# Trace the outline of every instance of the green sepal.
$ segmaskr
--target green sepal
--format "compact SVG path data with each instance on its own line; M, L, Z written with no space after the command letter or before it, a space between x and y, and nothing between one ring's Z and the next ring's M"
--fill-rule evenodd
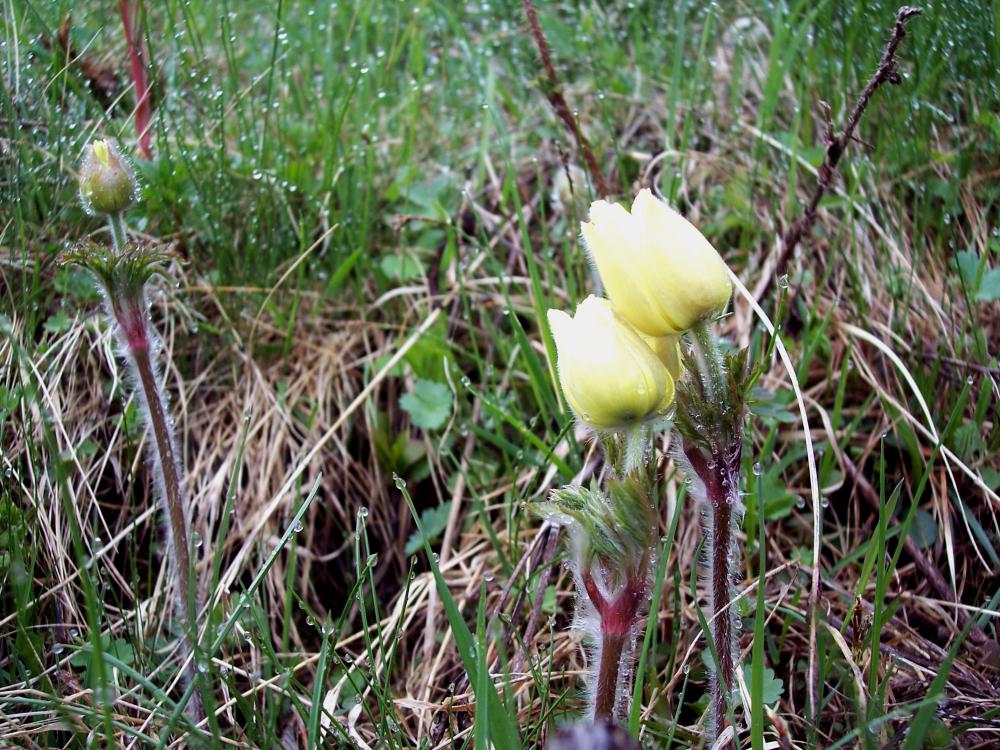
M700 372L699 362L693 351L685 351L685 375L676 387L676 401L675 424L686 444L714 452L714 448L742 440L743 422L747 407L746 398L746 382L751 374L748 367L748 353L746 348L738 351L723 353L724 383L723 395L717 404L710 398Z
M649 425L635 425L627 430L601 435L601 442L605 452L606 465L610 467L614 476L636 476L651 489L655 481L656 463L648 459L654 432Z
M155 274L166 275L162 265L171 259L172 255L161 247L153 244L130 241L117 250L94 242L84 242L67 251L60 259L61 265L79 265L91 271L105 291L111 304L116 308L141 302L146 282Z
M657 522L655 510L635 475L621 479L612 479L607 486L607 493L601 492L594 483L589 488L581 486L568 486L552 491L549 501L541 506L542 513L557 512L569 517L575 524L574 540L581 564L588 570L596 560L612 577L612 584L622 583L635 573L633 569L649 550L655 541Z

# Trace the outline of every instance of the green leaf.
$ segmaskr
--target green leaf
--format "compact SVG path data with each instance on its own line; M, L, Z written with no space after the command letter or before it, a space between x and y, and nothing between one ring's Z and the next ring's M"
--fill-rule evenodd
M966 460L970 460L977 451L981 450L982 444L978 426L972 422L966 422L954 430L951 441L953 449L957 455Z
M74 319L69 316L64 310L59 310L45 321L43 327L46 332L55 333L62 333L71 329L73 325Z
M450 340L446 321L442 318L427 330L421 338L414 344L406 355L404 361L410 365L416 377L432 380L442 381L445 377L445 359L450 365L454 365L454 360L449 347Z
M79 457L90 456L95 455L98 451L98 445L92 441L88 440L85 440L78 445L76 449L76 455Z
M393 352L388 352L381 355L374 360L372 367L373 372L381 372L384 367L390 362L395 353ZM405 360L401 360L388 370L387 377L401 377L405 372Z
M458 206L460 195L452 179L446 175L441 175L406 187L402 190L403 196L409 204L407 212L434 219L444 219L453 214Z
M135 652L132 644L125 640L121 639L116 639L112 641L107 649L107 653L116 658L124 664L131 665L135 659Z
M133 435L139 434L143 428L143 417L142 412L135 400L130 400L126 405L122 412L116 418L116 423L126 434Z
M921 508L918 508L915 513L913 523L910 530L909 535L920 549L926 549L934 544L938 535L938 525L932 514Z
M551 585L547 586L543 596L542 611L548 614L556 613L558 600L556 587Z
M996 490L1000 487L1000 471L989 467L984 467L981 471L981 475L983 480L991 489Z
M779 678L777 678L773 669L765 666L764 670L763 691L762 695L764 704L769 705L774 705L779 701L784 691L783 681ZM745 682L749 685L751 681L751 668L749 664L742 664ZM737 699L741 701L742 695L737 691Z
M53 279L53 286L60 295L65 298L70 298L76 301L87 303L99 301L101 297L94 284L90 273L81 268L72 267L70 268L62 268L57 271Z
M445 423L451 413L452 403L452 394L445 384L434 381L418 379L413 392L405 394L400 400L400 406L410 414L412 425L427 430L437 429Z
M983 302L991 302L1000 299L1000 268L994 268L989 271L983 276L976 294L976 300Z
M112 656L124 664L129 665L133 664L135 660L135 649L129 641L122 639L111 639L109 635L105 634L101 636L102 650L105 654ZM91 643L87 643L69 659L72 665L86 672L94 669L95 655Z
M970 291L975 292L976 288L976 277L978 274L980 260L978 256L975 252L966 250L958 252L955 257L955 266L961 278Z
M412 254L390 255L383 256L380 262L380 267L383 273L390 278L401 281L422 278L425 274L425 269L419 258Z
M760 491L764 500L763 507L765 520L776 520L788 516L801 500L800 496L790 491L782 478L782 468L779 464L771 467L760 476ZM757 508L751 505L747 507L743 524L745 529L753 529L757 522Z
M419 529L410 535L405 546L405 553L408 557L419 551L425 543L434 544L446 528L450 509L450 503L444 503L434 508L427 509L421 512Z
M798 417L790 411L788 405L792 396L791 392L784 389L778 395L760 387L755 387L748 402L748 406L751 413L759 417L773 419L778 422L788 424L797 421Z

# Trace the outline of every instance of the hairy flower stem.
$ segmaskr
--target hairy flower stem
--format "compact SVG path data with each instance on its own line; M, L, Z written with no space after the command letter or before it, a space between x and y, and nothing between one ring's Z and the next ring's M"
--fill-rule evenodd
M734 677L734 653L736 649L733 626L733 614L730 608L732 589L731 550L732 546L734 513L731 504L723 503L713 504L712 539L712 578L713 640L716 645L718 663L717 686L713 697L716 727L720 730L727 724L728 698L732 692Z
M594 720L613 722L617 719L616 710L620 703L620 689L621 676L628 668L632 652L630 640L634 634L645 592L644 579L649 562L648 555L640 563L636 574L628 579L622 591L612 601L605 598L589 572L584 577L584 587L588 597L600 616L601 628L601 645L595 692Z
M733 610L734 544L744 511L739 491L742 436L706 424L706 431L713 432L700 447L685 440L684 453L704 487L704 498L708 543L706 547L706 561L709 573L709 601L710 625L716 658L716 672L712 687L711 709L714 739L730 724L730 707L735 681L737 645ZM716 414L723 415L734 409L743 409L742 405L729 403L726 375L718 349L705 323L693 329L696 356L704 387L705 397ZM729 742L722 746L724 750L734 746Z
M114 250L119 251L127 243L127 231L123 213L112 214L108 218L108 222Z
M166 411L151 354L153 346L145 311L142 307L129 306L119 317L119 324L138 377L149 423L152 430L156 462L162 484L162 495L170 530L170 539L177 575L185 645L182 662L196 654L197 591L193 584L188 523L183 499L179 466L172 429ZM188 707L189 716L196 722L204 718L204 708L199 693L195 692ZM185 682L195 679L194 659L186 670Z
M192 577L192 568L189 544L189 529L181 481L181 473L172 426L168 417L153 357L155 353L155 339L149 322L144 293L140 291L117 298L109 291L109 306L118 325L120 338L125 345L138 379L147 420L152 432L155 461L161 483L160 496L166 512L170 533L170 540L177 576L183 630L185 634L182 661L191 660L184 679L189 682L195 678L194 656L196 652L198 596ZM120 252L127 242L127 231L123 213L109 215L108 220L115 251ZM201 695L195 691L188 706L188 714L196 722L205 717Z
M595 720L602 720L613 721L618 696L617 689L623 652L626 642L626 636L602 633L601 657L596 688L595 713Z
M195 618L194 601L190 572L191 562L187 541L189 534L181 497L180 482L172 437L162 401L159 396L159 391L148 347L131 347L131 352L142 387L153 433L158 465L162 474L164 497L171 533L180 589L185 600L184 609L188 621L193 622Z

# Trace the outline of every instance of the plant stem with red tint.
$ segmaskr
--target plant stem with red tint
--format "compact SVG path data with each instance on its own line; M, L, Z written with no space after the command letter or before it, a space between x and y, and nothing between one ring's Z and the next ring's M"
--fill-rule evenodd
M136 102L135 113L136 130L139 138L139 148L142 159L152 160L150 121L151 111L149 77L145 63L146 51L139 30L139 4L138 0L133 4L128 0L119 0L118 5L127 44Z
M637 575L629 578L621 592L612 600L606 599L599 589L591 573L587 573L583 578L584 586L587 595L600 617L600 632L601 644L596 684L594 717L595 721L615 722L616 718L616 709L619 704L619 684L622 671L631 652L629 639L632 638L645 592L644 578L648 560L644 560Z

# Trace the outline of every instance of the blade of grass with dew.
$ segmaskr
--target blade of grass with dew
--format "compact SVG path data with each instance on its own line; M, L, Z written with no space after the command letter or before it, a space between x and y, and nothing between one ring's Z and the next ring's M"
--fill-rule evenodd
M315 480L309 493L283 534L240 598L240 602L234 609L223 626L216 634L215 639L205 653L206 658L213 658L233 629L237 621L242 616L242 603L250 601L276 560L295 533L296 528L312 504L319 492L322 477L320 473ZM194 690L194 683L189 683L175 709L170 715L160 735L158 746L159 750L163 750L169 742L169 734L179 719Z
M508 317L515 332L516 339L520 347L519 351L527 367L535 402L540 408L544 424L549 424L552 413L558 413L558 407L553 396L551 374L547 377L543 372L538 357L535 353L530 341L512 305L508 290L505 285L502 290L507 311L511 311Z
M484 406L490 413L506 422L517 431L520 435L534 446L540 453L548 455L549 459L558 469L566 480L570 479L576 474L564 461L553 453L551 448L545 445L534 433L527 429L523 422L519 420L498 404L472 387L471 383L467 384L463 380L463 385L477 398L481 400Z
M212 572L210 582L210 590L216 592L219 582L226 539L229 532L239 478L242 471L245 448L251 419L249 411L244 417L243 424L233 468L228 483L214 548L212 563ZM210 598L209 620L213 638L218 622L219 607L213 606Z
M558 380L554 365L557 360L555 344L548 322L546 311L547 296L542 288L533 244L531 240L519 191L513 180L514 169L509 169L504 187L509 199L513 202L522 241L524 255L531 285L536 320L541 331L549 365L549 388L543 391L547 395L558 392ZM548 400L540 400L540 406ZM529 346L527 351L533 353Z
M486 589L485 582L480 582L480 595L477 611L476 645L475 654L478 685L474 688L477 696L487 695L492 683L490 679L487 657L488 650L486 616ZM475 750L489 750L490 723L489 718L490 701L480 702L478 699L474 720L474 736Z
M946 657L938 669L927 691L927 697L920 705L913 719L910 723L901 750L922 750L926 733L932 720L939 708L939 701L945 697L944 689L947 683L950 672L959 650L974 625L980 625L975 617L970 617L952 644ZM997 612L997 606L1000 601L1000 591L999 589L983 607L984 613L981 617L985 622L988 612Z
M766 572L766 549L764 501L761 478L755 471L750 474L753 478L753 495L756 499L758 535L758 574L754 620L753 640L751 650L750 718L751 746L752 750L764 750L764 697L763 690L764 674L765 606Z
M660 602L667 564L671 553L682 508L686 486L679 495L667 534L662 541L655 574L653 581L652 595L644 638L635 672L635 682L632 692L632 701L628 722L629 733L634 737L638 737L642 706L641 702L645 683L647 658L653 646L655 635L659 625Z
M322 711L326 672L331 653L331 639L326 627L326 621L322 630L322 643L315 670L312 695L312 709L309 713L307 727L308 747L312 748L319 747L320 720Z
M396 483L413 518L418 531L423 541L423 547L432 571L440 599L450 625L460 657L469 675L471 685L479 685L473 637L458 608L450 592L425 535L418 514L403 479L396 477ZM482 704L489 704L489 733L498 747L520 750L521 745L515 724L507 712L492 681L487 679L487 690L485 695L477 693L477 711Z

